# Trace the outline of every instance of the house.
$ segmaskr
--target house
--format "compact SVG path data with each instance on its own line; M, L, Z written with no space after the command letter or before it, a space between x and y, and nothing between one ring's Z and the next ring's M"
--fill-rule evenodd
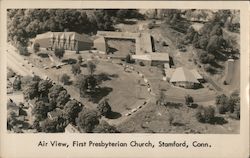
M171 83L176 86L182 87L190 89L196 88L200 86L200 82L197 80L201 77L200 74L199 76L197 71L195 72L194 70L190 70L183 67L180 67L175 69L170 80L170 84Z
M52 111L47 113L48 118L52 120L56 120L63 115L63 111L59 108L56 108L56 109Z
M132 59L134 59L137 63L142 62L145 64L143 65L154 66L163 66L167 67L167 64L169 68L170 67L169 64L169 57L168 53L147 53L149 54L137 55L132 55Z
M31 99L33 100L28 100L28 108L29 106L32 110L35 106L37 101L37 99Z
M80 133L80 132L75 126L70 123L65 127L65 133Z
M7 103L7 112L9 116L11 113L15 114L15 116L19 116L20 114L20 107L16 105L17 104L13 102L12 99L9 99Z
M34 44L37 43L41 46L39 47L42 48L53 50L56 48L62 48L66 50L80 51L85 50L90 50L93 45L93 42L88 35L84 34L79 34L75 32L45 32L47 33L39 34L37 35L34 41Z

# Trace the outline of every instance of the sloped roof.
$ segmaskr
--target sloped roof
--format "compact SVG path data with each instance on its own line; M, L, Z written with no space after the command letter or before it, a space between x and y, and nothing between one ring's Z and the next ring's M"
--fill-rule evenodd
M100 36L94 40L94 43L104 43L105 45L105 38L102 36Z
M136 55L132 55L132 58L135 59L143 60L152 61L152 60L155 61L169 61L169 57L168 53L148 53L150 54Z
M151 60L158 61L169 61L169 54L167 53L150 53L150 56Z
M65 127L65 132L72 133L80 133L78 129L73 125L70 123Z
M149 55L132 55L133 60L134 59L137 59L142 60L151 61L151 59Z
M196 79L203 79L203 77L198 73L196 69L192 69L191 71Z
M195 77L193 73L189 70L183 67L180 67L176 69L173 74L170 80L170 82L188 82L195 83L199 83L199 82Z
M9 98L7 105L7 109L10 110L19 110L19 107L16 105L17 104L11 101L10 100Z
M74 32L45 32L47 33L39 34L36 36L36 39L41 39L52 38L52 37L60 39L73 40L75 40L85 42L91 43L92 41L89 36L85 34L81 34Z

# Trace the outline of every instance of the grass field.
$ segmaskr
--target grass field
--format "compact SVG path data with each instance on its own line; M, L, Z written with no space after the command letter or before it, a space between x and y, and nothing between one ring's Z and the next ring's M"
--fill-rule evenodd
M226 134L239 133L240 122L229 118L225 118L228 123L221 125L217 124L217 125L201 123L196 120L195 115L197 109L188 108L184 105L178 108L167 108L163 106L158 106L152 103L132 117L124 123L118 126L118 129L125 133L164 133L172 133L176 134L187 133L195 133L218 134ZM170 126L170 116L174 118ZM220 119L220 114L216 116Z
M113 111L116 112L121 113L128 110L132 109L137 106L137 101L143 99L141 100L147 99L149 95L146 86L141 86L138 84L138 80L141 80L141 84L143 82L136 72L131 71L125 72L123 66L111 62L111 60L102 60L96 59L95 55L87 52L84 52L80 54L70 53L65 53L65 54L62 60L66 60L69 59L77 61L77 57L80 55L82 56L84 61L81 65L86 65L88 59L93 58L92 62L96 64L96 70L93 75L103 75L107 76L103 80L99 86L101 87L101 92L100 96L95 96L95 100L94 104L97 104L100 100L104 98L108 98ZM76 78L71 71L71 64L62 66L61 69L51 68L44 70L52 79L55 79L59 84L59 78L64 74L69 75L73 85L66 86L77 95L71 97L78 99L79 94L78 88L73 86L75 82ZM42 62L37 63L41 65L46 64L48 65L50 62L48 58L41 58ZM89 74L87 67L83 66L81 68L81 74L85 75ZM35 65L36 63L34 62L37 57L35 54L28 59Z

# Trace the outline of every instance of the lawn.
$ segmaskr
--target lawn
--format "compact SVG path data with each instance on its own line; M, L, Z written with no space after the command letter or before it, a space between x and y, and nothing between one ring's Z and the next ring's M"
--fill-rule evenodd
M67 60L69 59L77 61L77 58L80 54L83 58L83 62L81 68L81 74L87 75L89 73L86 66L87 60L92 59L92 62L96 64L96 70L93 75L99 76L101 75L104 77L100 85L100 94L96 95L93 103L90 104L90 106L96 105L99 101L105 97L109 99L109 102L114 112L122 113L131 109L137 106L137 100L143 100L147 99L149 95L146 86L141 86L137 83L139 79L142 84L142 79L136 72L132 71L125 72L122 66L112 62L111 60L103 59L98 59L96 55L87 52L83 52L79 54L72 53L66 52L62 60ZM50 78L59 83L59 79L62 74L68 74L73 84L65 86L70 92L71 96L72 97L86 104L89 102L85 99L81 99L79 95L79 89L74 86L77 77L73 75L71 71L71 64L65 65L58 69L54 68L45 69L41 68L41 71L45 72ZM41 58L42 61L38 64L42 65L46 63L48 66L49 62L49 58ZM38 56L34 55L28 60L33 61Z
M218 124L214 125L215 124L202 123L198 122L195 117L195 112L196 114L197 109L188 108L188 107L184 105L178 108L167 108L164 106L158 106L153 102L145 108L144 108L135 115L131 116L127 121L117 127L123 133L175 133L173 134L194 133L219 134L239 133L240 121L234 120L230 118L225 118L228 123L222 125ZM171 125L170 123L170 116L173 118ZM218 118L221 118L221 115L217 115Z

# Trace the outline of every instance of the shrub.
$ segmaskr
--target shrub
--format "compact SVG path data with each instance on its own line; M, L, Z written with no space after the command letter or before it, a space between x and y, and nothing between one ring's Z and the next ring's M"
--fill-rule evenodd
M33 46L33 49L35 53L39 52L40 50L40 44L39 43L35 43Z
M185 97L185 104L188 105L189 105L194 102L193 99L193 97L189 95L188 95L186 96Z
M163 46L168 46L166 42L164 41L162 41L161 44Z
M211 105L207 107L200 106L198 109L197 114L196 112L196 117L199 122L205 123L209 123L213 120L215 115L215 111L214 107L212 107Z
M9 69L11 70L8 70L7 77L8 79L15 76L16 74L13 70Z
M145 66L145 65L141 60L139 63L140 66Z
M69 83L70 78L71 77L66 74L63 74L60 79L61 82L65 85Z
M24 55L25 56L29 55L27 48L27 47L19 45L18 44L17 48L20 54L20 55Z

